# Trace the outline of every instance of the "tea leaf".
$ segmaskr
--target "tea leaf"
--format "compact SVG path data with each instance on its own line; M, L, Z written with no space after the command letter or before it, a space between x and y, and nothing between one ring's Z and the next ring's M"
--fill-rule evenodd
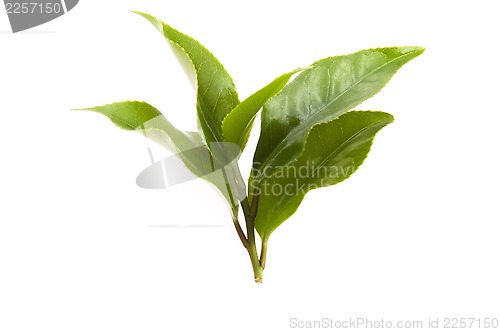
M282 75L266 86L253 94L243 101L230 112L223 121L222 128L224 140L228 142L232 142L239 145L242 152L247 142L253 125L256 114L268 100L274 96L282 90L294 74L302 70L301 68L296 70Z
M145 102L127 101L82 109L92 111L103 114L119 127L126 130L135 130L150 139L163 146L180 158L188 169L195 175L204 179L216 187L232 208L241 197L241 185L238 181L237 174L233 174L230 166L234 167L234 163L239 155L239 147L231 143L213 143L210 151L204 143L198 133L181 131L169 122L157 109ZM218 157L224 152L224 159L228 161L222 165L214 155ZM228 178L226 173L231 174Z
M287 165L268 170L268 174L264 176L258 192L258 209L255 221L255 228L263 239L268 237L275 229L295 212L308 191L318 188L336 184L346 179L355 172L367 156L376 133L382 128L393 121L393 117L389 114L381 112L366 112L355 111L346 113L334 120L316 125L311 129L305 139L305 143L298 159Z
M208 50L196 40L180 32L147 13L134 12L145 18L157 28L170 43L174 52L185 68L191 65L194 69L197 83L197 110L199 125L204 136L206 142L218 142L223 141L222 128L222 121L239 103L238 96L232 79L219 61L214 57L212 53Z
M382 89L397 71L403 65L423 52L423 47L394 47L363 50L349 55L332 57L320 60L313 64L311 68L303 71L274 98L268 101L263 108L261 134L254 158L254 164L259 168L264 168L287 164L296 160L303 148L305 137L313 126L336 118L372 96ZM258 169L252 173L250 180L250 193L254 190L253 185L260 182L259 178L254 179Z

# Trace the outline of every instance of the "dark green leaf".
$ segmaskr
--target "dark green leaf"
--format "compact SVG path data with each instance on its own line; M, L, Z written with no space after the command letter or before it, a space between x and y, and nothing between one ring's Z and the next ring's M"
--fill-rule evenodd
M283 89L293 75L303 69L298 69L296 70L282 75L266 86L253 94L238 105L226 117L223 121L222 126L223 135L226 142L231 142L239 145L242 152L248 140L256 114L261 109L265 102L274 96Z
M139 15L144 17L156 27L170 43L175 54L177 55L185 69L189 67L194 67L195 75L197 83L197 108L198 120L206 142L219 142L223 140L222 129L222 121L239 103L238 96L232 79L219 61L202 45L194 39L178 31L154 17L146 13L136 12Z
M376 133L382 128L393 121L393 117L389 114L381 112L348 112L334 120L314 126L307 135L304 146L297 160L287 165L279 166L265 170L266 174L261 176L262 182L257 194L259 198L257 216L255 220L255 227L263 239L267 238L278 226L292 215L297 209L305 195L309 190L336 184L344 180L354 173L363 162L367 156Z
M364 50L350 55L331 57L318 61L309 69L305 70L276 96L265 104L262 113L261 134L254 158L254 164L257 168L264 168L287 164L294 161L302 151L305 137L313 126L336 118L372 96L382 89L397 71L403 65L423 52L423 47L394 47ZM255 170L250 180L250 193L254 190L253 185L259 184L260 180L252 177L257 173Z

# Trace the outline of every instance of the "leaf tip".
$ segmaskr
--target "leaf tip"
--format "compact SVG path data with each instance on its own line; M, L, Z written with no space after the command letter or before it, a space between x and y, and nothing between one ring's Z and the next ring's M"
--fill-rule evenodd
M385 115L387 119L388 124L389 123L393 123L395 119L393 115L392 114L383 112Z
M414 53L418 55L422 54L425 50L425 47L419 46L408 46L404 47L400 47L399 49L404 53Z
M91 108L71 108L70 111L90 111L93 109Z
M160 32L163 31L163 22L155 17L147 13L142 12L133 10L132 13L134 13L140 16L141 16L147 20L157 28Z
M149 14L139 11L135 10L132 10L131 12L141 16L150 16Z

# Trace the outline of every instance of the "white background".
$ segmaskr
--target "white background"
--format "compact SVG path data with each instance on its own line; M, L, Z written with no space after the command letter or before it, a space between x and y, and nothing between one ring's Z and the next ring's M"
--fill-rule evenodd
M422 320L451 317L500 318L500 230L498 157L500 110L498 78L500 74L498 34L500 26L496 1L289 1L285 2L255 1L86 1L58 19L23 33L11 34L6 14L0 13L0 157L0 331L289 331L292 316L302 320L365 318L376 320ZM398 45L422 45L428 50L403 68L382 92L357 109L380 109L393 114L397 120L378 135L369 158L356 174L343 184L309 193L298 212L272 235L263 285L254 284L249 260L235 233L223 203L210 187L199 180L162 191L146 191L135 186L135 176L149 164L147 139L118 129L102 115L69 110L129 99L149 101L182 129L195 129L194 93L165 41L149 23L129 11L147 11L200 40L221 60L233 77L242 99L284 72L326 56L349 53L363 48ZM242 160L247 171L257 135ZM172 225L207 224L214 228L164 227Z

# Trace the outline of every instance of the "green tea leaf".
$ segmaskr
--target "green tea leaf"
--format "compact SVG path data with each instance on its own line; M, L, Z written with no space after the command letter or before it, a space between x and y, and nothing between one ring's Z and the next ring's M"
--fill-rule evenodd
M228 114L223 121L222 126L223 135L226 142L232 142L239 145L242 152L247 142L254 122L255 117L257 113L267 101L281 91L285 86L293 75L303 69L297 69L297 70L284 74L277 78L272 82L263 88L259 90L243 101Z
M256 282L261 282L266 263L268 240L273 231L296 211L307 193L314 189L334 185L350 177L365 161L377 132L393 121L392 115L383 112L351 111L352 108L379 92L401 67L424 51L422 47L400 47L368 49L348 55L326 58L318 61L305 69L301 68L281 76L240 103L233 81L220 62L199 42L146 13L134 12L146 19L158 29L169 43L196 90L196 106L199 131L195 133L181 131L174 126L154 107L144 102L130 101L98 106L85 109L103 114L119 127L129 131L134 130L165 147L179 157L182 164L173 156L154 162L137 177L137 184L145 188L157 189L191 180L193 176L183 169L182 163L196 176L204 179L213 185L229 205L233 223L242 244L249 254ZM238 159L248 140L256 115L262 109L261 132L248 185L248 194L238 166ZM261 251L256 248L255 229L261 237ZM239 202L245 219L246 233L239 219L240 211ZM159 173L165 176L162 183L155 176ZM298 72L302 72L289 84L291 77ZM195 207L197 202L190 202Z
M382 89L397 71L403 65L423 52L423 47L394 47L363 50L349 55L332 57L317 61L311 68L303 71L274 98L268 101L263 108L261 134L254 158L254 165L259 168L265 168L269 166L285 165L295 160L303 147L305 137L313 126L336 118L372 96ZM254 190L253 186L259 183L260 179L253 178L256 173L255 169L250 180L250 193Z
M128 101L124 102L121 102L109 104L101 106L79 109L74 110L86 110L100 113L106 116L116 125L120 128L126 130L135 130L140 127L141 127L147 122L157 117L163 115L157 109L146 103L137 101Z
M174 52L178 57L185 68L190 67L194 68L197 85L197 110L199 125L204 136L206 142L218 142L223 141L222 128L222 121L239 103L238 96L232 79L219 61L202 45L194 39L180 32L147 13L134 12L145 18L157 28L170 43Z
M100 113L106 116L119 127L126 130L134 130L161 145L178 156L193 174L206 180L216 187L232 208L242 196L241 184L237 183L239 174L233 174L233 168L239 154L239 147L231 143L213 143L212 148L209 150L202 140L198 133L181 131L168 121L157 109L145 102L133 101L127 101L82 109ZM221 164L218 159L213 157L224 154L225 164Z
M367 156L376 133L382 128L393 121L392 115L381 112L364 112L355 111L346 113L334 120L316 125L311 129L305 139L305 143L298 159L289 164L266 170L267 174L263 178L258 194L259 198L257 215L255 221L255 227L262 238L267 238L275 229L295 212L308 191L318 188L336 184L346 179L355 172Z
M200 145L200 141L198 137L192 133L189 134L179 130L168 121L159 110L145 102L135 101L125 101L105 105L79 109L76 110L85 110L97 112L106 116L121 129L130 130L135 130L139 131L146 136L155 140L159 140L158 136L155 137L153 132L148 131L159 130L168 135L168 140L160 143L170 151L176 153L194 148Z

